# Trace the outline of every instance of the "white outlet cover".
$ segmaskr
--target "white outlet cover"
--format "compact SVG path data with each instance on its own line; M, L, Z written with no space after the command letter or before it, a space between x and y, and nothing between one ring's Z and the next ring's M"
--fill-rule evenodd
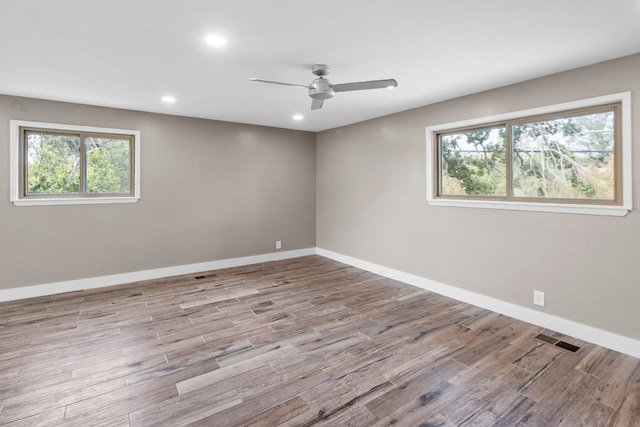
M540 306L544 306L545 304L545 296L544 292L534 290L533 303L536 305Z

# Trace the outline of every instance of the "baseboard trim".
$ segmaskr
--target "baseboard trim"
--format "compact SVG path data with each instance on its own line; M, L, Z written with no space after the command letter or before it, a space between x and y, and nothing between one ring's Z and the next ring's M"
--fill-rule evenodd
M301 249L219 260L118 274L0 290L0 302L4 302L98 288L140 281L220 269L288 259L316 254L337 261L458 300L571 336L635 357L640 359L640 341L590 326L483 295L401 271L321 248L306 248Z
M66 281L0 290L0 302L52 295L69 292L92 289L140 281L220 269L287 259L316 254L316 248L306 248L304 249L285 251L242 257L169 267L126 273Z
M635 357L640 359L640 341L573 321L537 311L532 309L448 285L422 277L352 257L328 250L317 248L317 254L382 276L396 280L464 302L496 312L504 315L549 329Z

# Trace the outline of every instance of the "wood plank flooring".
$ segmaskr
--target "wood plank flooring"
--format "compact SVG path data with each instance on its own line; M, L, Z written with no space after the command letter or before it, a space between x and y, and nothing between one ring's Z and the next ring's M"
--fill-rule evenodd
M640 360L316 256L294 259L0 304L0 425L5 426L278 426L562 426L640 426ZM534 338L541 333L581 347L575 354Z

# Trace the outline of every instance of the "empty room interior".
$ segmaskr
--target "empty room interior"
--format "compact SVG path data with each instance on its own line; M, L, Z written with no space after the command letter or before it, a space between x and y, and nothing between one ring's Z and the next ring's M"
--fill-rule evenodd
M502 426L507 427L640 426L640 147L640 0L490 1L329 0L151 1L22 0L0 3L0 201L0 426Z

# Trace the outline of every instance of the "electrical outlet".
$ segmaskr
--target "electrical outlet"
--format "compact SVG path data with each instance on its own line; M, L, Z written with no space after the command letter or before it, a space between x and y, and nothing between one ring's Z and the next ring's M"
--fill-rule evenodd
M535 305L544 306L545 304L545 296L544 292L535 290L533 292L533 302Z
M276 249L278 250L282 248L282 243L279 239L277 242L276 240Z

